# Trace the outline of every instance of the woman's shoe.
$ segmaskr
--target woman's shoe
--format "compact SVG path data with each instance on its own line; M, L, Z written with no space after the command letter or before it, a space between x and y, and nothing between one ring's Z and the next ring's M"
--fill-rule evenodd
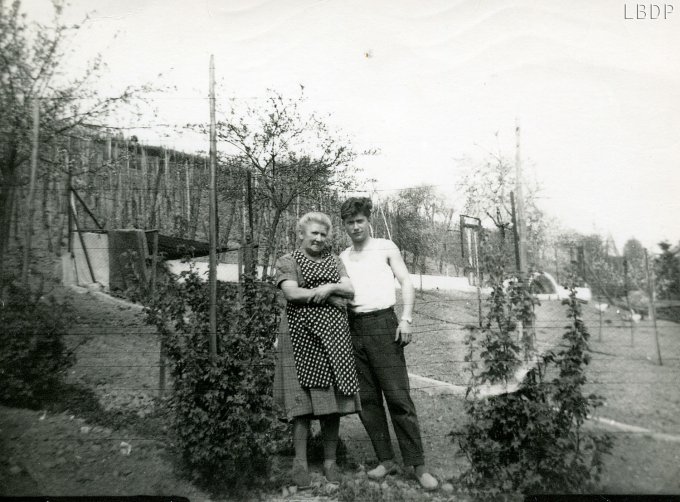
M294 484L299 488L306 488L311 486L311 477L306 467L300 463L294 462L291 475Z
M333 463L328 467L324 466L324 474L326 478L329 483L338 484L340 483L342 475L340 470L337 464Z
M380 463L377 467L367 472L367 477L373 480L379 480L383 479L386 475L391 474L398 472L398 465L393 460L389 460Z

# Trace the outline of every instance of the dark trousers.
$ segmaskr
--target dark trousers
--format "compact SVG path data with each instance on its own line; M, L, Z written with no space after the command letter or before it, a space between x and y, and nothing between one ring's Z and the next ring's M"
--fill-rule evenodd
M393 309L387 309L368 314L350 314L349 318L359 384L362 408L360 418L370 438L379 461L383 462L394 458L383 400L385 398L402 456L405 465L420 465L424 463L422 443L418 420L414 404L410 396L410 388L403 350L394 340L398 322Z

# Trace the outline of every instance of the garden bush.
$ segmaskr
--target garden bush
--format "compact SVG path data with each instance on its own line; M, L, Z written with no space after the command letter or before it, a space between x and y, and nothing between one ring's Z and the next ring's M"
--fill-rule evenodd
M209 337L209 288L194 271L182 273L181 280L166 282L152 298L146 312L148 322L159 328L169 363L173 383L170 404L174 412L174 429L183 460L195 480L213 488L248 486L256 483L269 471L271 454L277 449L283 427L279 421L272 394L275 357L274 349L280 309L276 289L270 284L247 280L239 285L218 282L217 297L217 356L211 357Z
M524 283L515 280L504 288L506 277L502 260L491 258L485 265L493 286L486 320L482 327L470 327L466 341L472 376L465 405L468 420L463 429L452 433L471 465L461 477L462 484L476 496L482 498L498 498L540 493L581 493L593 490L601 474L603 457L612 448L611 438L605 434L588 433L582 429L583 422L591 411L602 403L601 397L583 394L586 381L585 369L590 360L588 343L589 334L581 316L581 308L572 286L570 298L563 301L567 308L568 323L558 350L538 355L531 350L530 330L524 331L524 343L516 341L519 322L530 327L534 320L534 300ZM533 359L533 365L517 391L498 395L484 399L479 396L479 385L507 383L524 359Z
M44 297L41 290L35 292L22 286L10 277L5 277L0 308L0 402L16 406L37 407L61 383L65 373L75 362L75 356L67 349L63 336L68 332L67 318L69 309L67 303L59 303L51 296Z

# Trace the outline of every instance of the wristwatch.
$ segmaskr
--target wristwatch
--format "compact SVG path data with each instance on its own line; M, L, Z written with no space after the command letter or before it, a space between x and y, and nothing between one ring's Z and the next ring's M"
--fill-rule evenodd
M401 317L402 322L403 321L405 321L409 324L412 324L412 318L408 317Z

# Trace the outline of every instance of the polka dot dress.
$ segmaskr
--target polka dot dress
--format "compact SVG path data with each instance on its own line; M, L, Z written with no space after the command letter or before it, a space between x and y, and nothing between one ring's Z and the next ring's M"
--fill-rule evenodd
M333 385L344 395L354 395L358 390L358 382L346 312L328 304L295 304L289 301L286 308L290 329L290 334L298 379L302 388L327 388ZM329 253L319 262L311 261L301 251L297 250L292 254L300 268L307 287L311 289L324 284L340 282L335 259Z

